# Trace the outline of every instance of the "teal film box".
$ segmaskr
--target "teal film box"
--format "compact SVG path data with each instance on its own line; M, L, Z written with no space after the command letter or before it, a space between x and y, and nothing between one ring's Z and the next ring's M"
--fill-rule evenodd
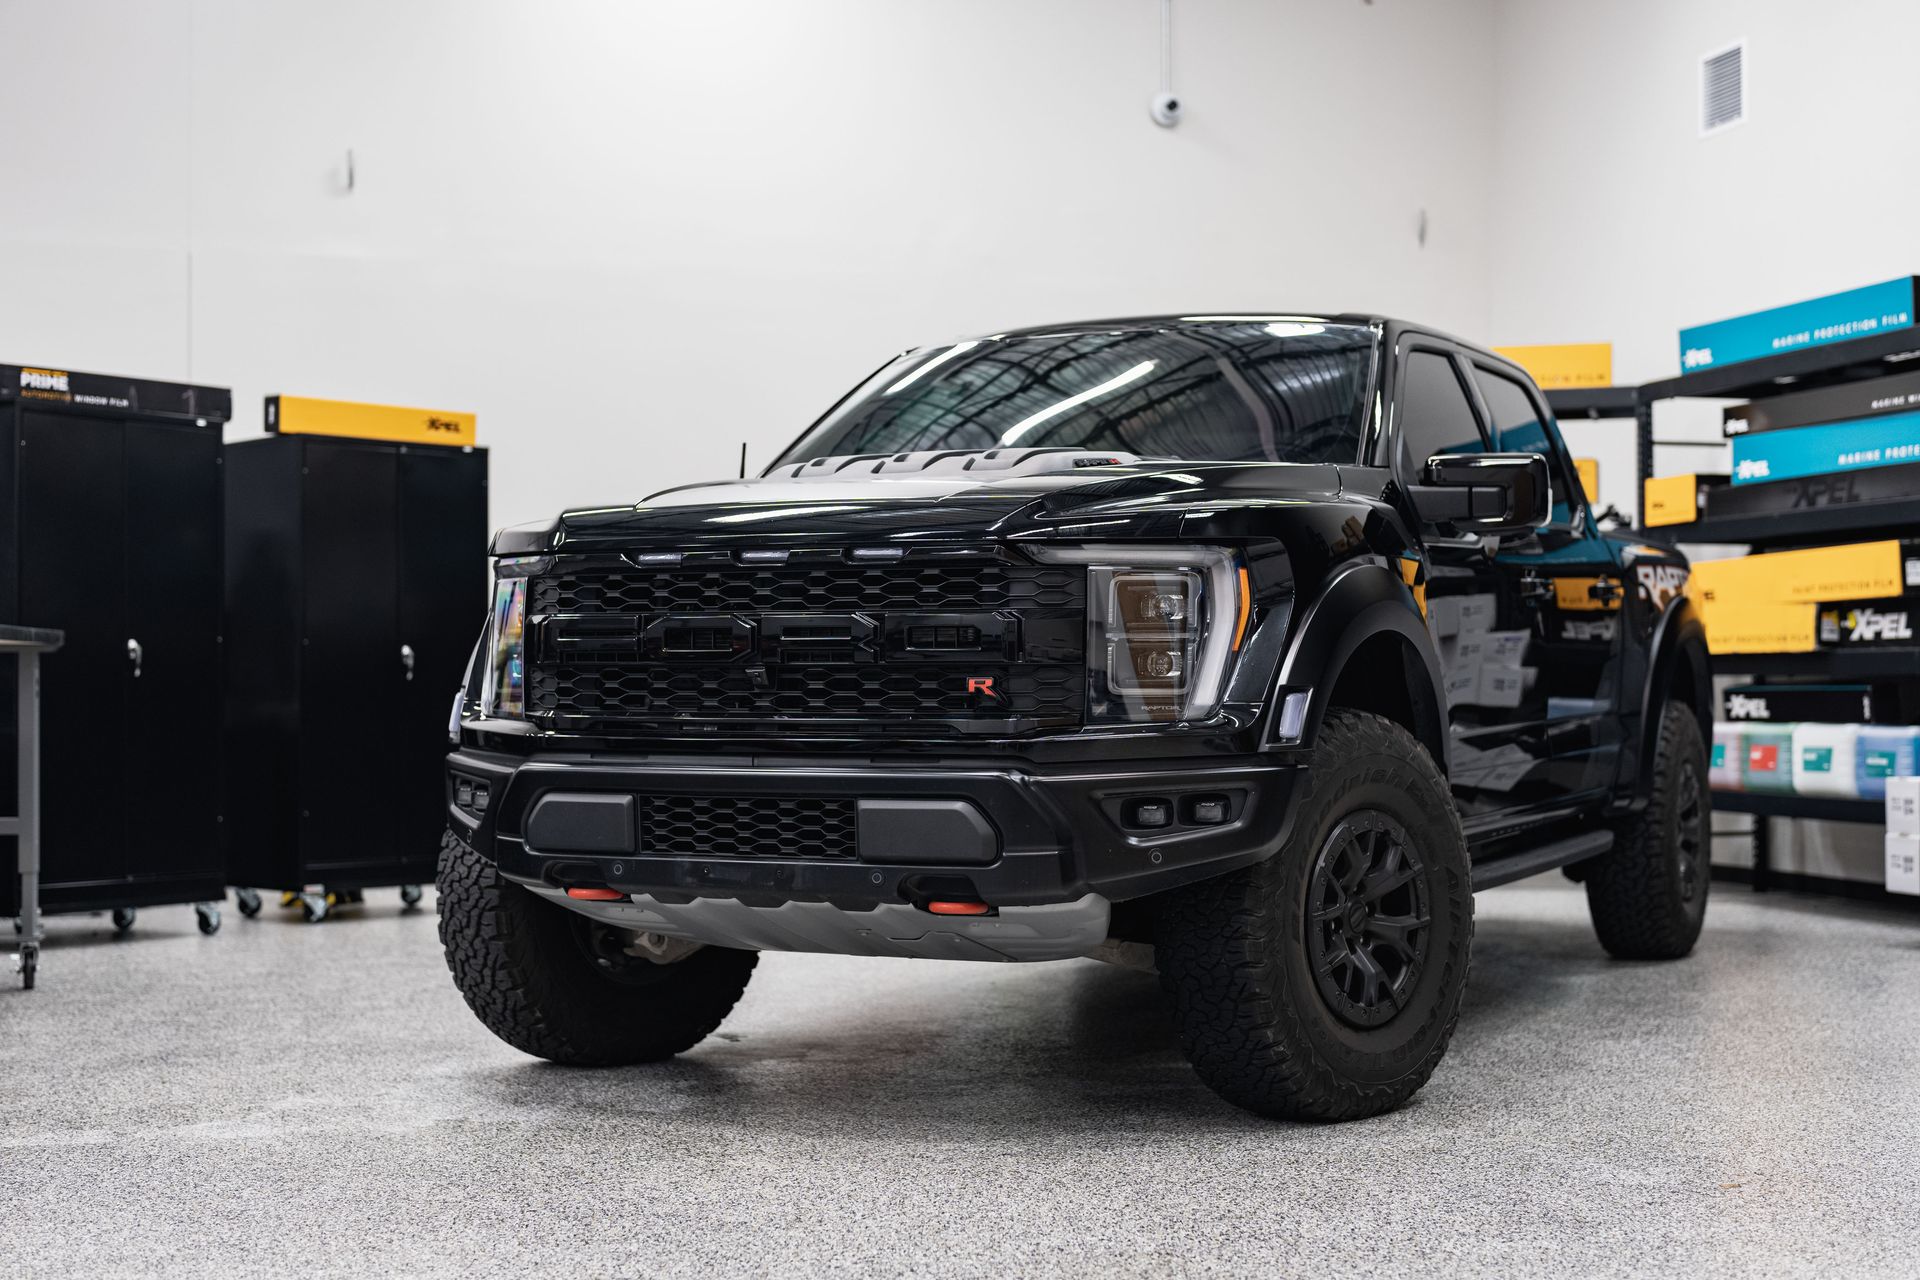
M1916 305L1916 278L1911 276L1679 331L1681 370L1692 372L1874 334L1891 329L1913 328Z
M1920 411L1864 419L1736 436L1730 442L1732 453L1732 484L1737 485L1866 469L1920 461Z

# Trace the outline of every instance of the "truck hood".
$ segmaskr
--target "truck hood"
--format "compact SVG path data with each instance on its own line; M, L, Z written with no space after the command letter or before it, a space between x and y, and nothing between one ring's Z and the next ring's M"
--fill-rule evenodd
M551 521L504 530L495 538L495 554L622 548L643 545L773 546L854 541L931 543L982 539L1178 537L1186 517L1227 507L1301 505L1339 498L1342 486L1340 467L1322 464L1183 462L1077 450L1004 450L825 459L776 469L761 478L700 483L660 490L629 506L578 509Z

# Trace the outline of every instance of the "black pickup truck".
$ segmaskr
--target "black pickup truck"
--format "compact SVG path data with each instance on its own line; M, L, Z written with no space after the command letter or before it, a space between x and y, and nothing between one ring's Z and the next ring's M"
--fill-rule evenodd
M440 882L441 932L455 980L484 1023L518 1049L562 1063L624 1064L673 1056L712 1032L737 1001L762 949L1019 962L1094 957L1158 970L1183 1045L1202 1079L1234 1103L1269 1116L1341 1120L1389 1110L1421 1087L1446 1049L1467 977L1474 891L1559 866L1584 884L1600 943L1616 957L1679 958L1696 942L1707 899L1709 677L1705 644L1675 553L1598 529L1542 396L1519 368L1486 350L1383 316L1271 314L1140 318L1034 328L908 351L851 391L759 477L685 486L497 535L492 613L454 713Z

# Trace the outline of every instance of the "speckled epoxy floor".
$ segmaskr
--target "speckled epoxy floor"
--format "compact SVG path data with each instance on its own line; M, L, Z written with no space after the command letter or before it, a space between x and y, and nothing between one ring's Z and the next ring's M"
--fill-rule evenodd
M1153 979L1087 962L1021 967L770 955L722 1036L668 1067L586 1074L537 1064L496 1043L468 1014L441 966L430 913L402 918L390 890L363 912L315 928L269 913L203 939L186 908L144 911L135 938L113 941L104 920L55 919L38 993L0 983L0 1267L10 1274L371 1274L838 1275L1920 1275L1920 914L1753 895L1721 884L1700 952L1677 966L1609 963L1593 944L1578 891L1550 876L1482 896L1472 992L1449 1058L1413 1106L1383 1119L1331 1129L1273 1125L1234 1112L1195 1083L1165 1029Z

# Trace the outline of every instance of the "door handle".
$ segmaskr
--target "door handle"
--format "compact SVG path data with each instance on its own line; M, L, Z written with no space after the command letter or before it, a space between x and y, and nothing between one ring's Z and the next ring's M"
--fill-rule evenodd
M1529 571L1521 573L1518 583L1518 590L1522 600L1533 603L1540 603L1554 598L1557 591L1552 580Z
M416 655L411 645L403 643L400 647L400 656L405 674L404 678L410 682L414 677Z
M1619 586L1608 577L1600 576L1588 588L1589 597L1603 604L1610 604L1617 600L1621 594Z
M127 656L133 667L132 676L137 679L142 675L144 654L143 647L137 639L129 638L126 645Z

